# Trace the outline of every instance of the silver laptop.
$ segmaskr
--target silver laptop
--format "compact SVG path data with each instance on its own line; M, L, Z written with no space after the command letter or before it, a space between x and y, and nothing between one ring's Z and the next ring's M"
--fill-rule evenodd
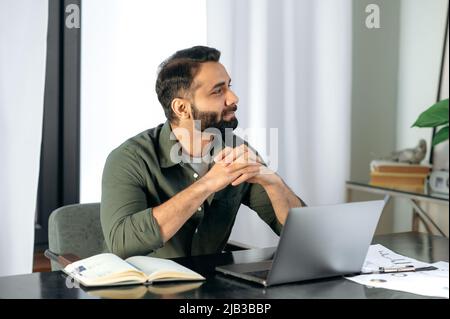
M244 263L219 266L215 269L222 273L258 283L266 286L356 273L360 272L386 200L359 202L317 207L308 207L291 209L282 231L277 249L273 260L251 263Z

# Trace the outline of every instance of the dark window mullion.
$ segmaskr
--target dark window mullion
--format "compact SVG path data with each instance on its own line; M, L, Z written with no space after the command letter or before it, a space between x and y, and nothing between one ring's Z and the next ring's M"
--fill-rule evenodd
M81 6L81 0L71 1L49 0L49 10L47 44L46 74L44 98L44 112L41 151L41 156L36 214L35 241L35 246L45 246L48 241L48 217L53 210L65 205L79 202L79 171L80 93L80 28L67 28L65 24L66 15L65 8L70 4Z

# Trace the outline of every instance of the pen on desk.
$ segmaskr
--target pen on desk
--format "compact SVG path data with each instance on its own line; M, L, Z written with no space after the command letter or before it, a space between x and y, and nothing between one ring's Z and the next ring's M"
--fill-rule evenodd
M411 272L416 271L415 267L412 265L405 265L407 266L399 267L379 267L378 273L388 273L405 272Z
M417 268L411 265L407 265L409 266L399 267L379 267L379 271L365 272L360 273L360 275L381 274L393 273L406 272L414 272L427 271L439 269L433 266L423 267L421 267Z
M64 268L65 267L75 261L79 259L78 257L72 254L60 255L53 252L48 249L46 249L44 253L44 256L51 260L52 260L57 263Z

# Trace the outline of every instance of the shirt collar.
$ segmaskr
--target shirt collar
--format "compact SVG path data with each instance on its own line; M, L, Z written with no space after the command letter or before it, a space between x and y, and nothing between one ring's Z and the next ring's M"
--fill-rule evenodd
M169 121L166 121L162 127L159 137L159 143L160 165L161 167L166 168L179 164L179 161L175 162L172 160L170 154L173 147L175 147L179 143L172 131ZM176 149L180 149L179 147Z

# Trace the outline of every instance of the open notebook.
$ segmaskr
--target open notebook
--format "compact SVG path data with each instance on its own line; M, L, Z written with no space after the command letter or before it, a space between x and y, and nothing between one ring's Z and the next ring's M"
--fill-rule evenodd
M104 253L74 262L66 266L63 271L86 287L103 286L111 286L137 284L150 284L154 282L173 281L200 280L206 280L203 276L171 260L166 259L142 256L135 256L124 260L114 254L108 253Z

